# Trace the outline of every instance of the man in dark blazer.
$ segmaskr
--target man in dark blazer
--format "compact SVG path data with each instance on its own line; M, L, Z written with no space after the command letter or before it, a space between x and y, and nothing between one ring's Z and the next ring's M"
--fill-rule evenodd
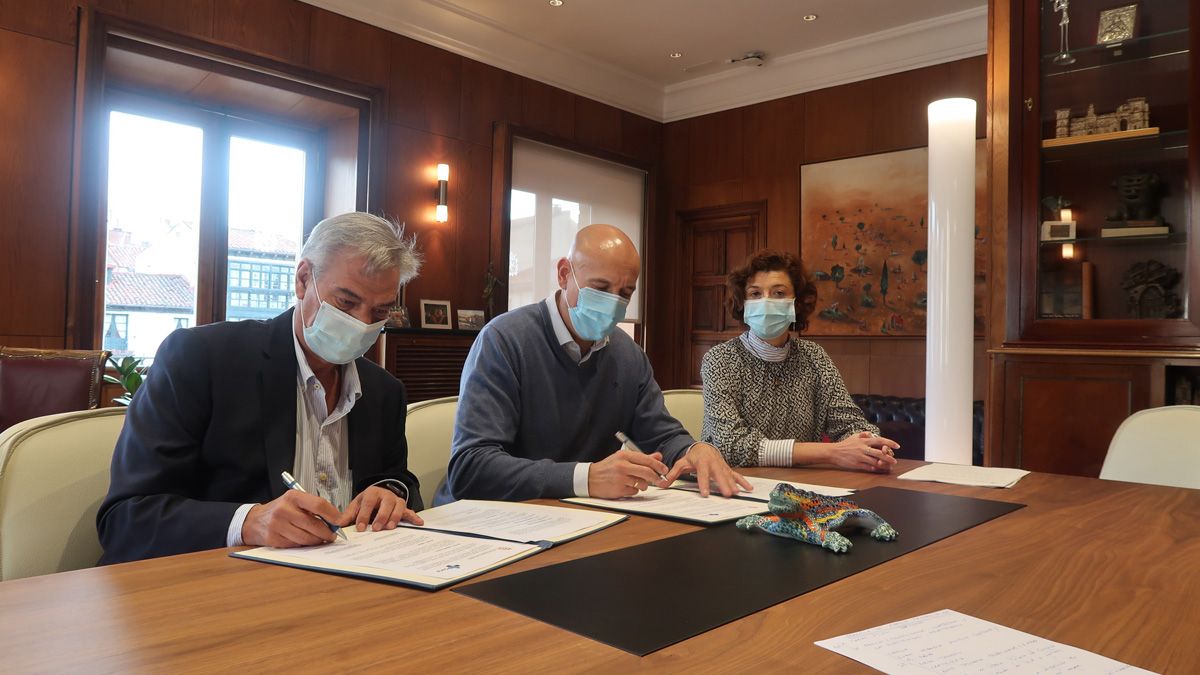
M395 225L369 214L353 213L321 221L306 242L296 273L297 306L268 321L225 322L174 331L161 345L147 379L133 399L112 460L110 489L96 516L105 564L236 545L304 546L333 540L332 529L317 516L339 526L394 528L401 519L421 524L414 512L422 507L416 478L408 471L405 432L406 395L402 383L362 355L375 340L401 287L417 273L420 261L413 242ZM287 489L281 476L284 471L294 474L305 491Z

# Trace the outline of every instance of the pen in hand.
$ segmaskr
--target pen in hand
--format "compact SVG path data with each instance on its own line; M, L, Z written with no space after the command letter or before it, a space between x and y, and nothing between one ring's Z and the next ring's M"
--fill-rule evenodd
M621 431L617 431L614 436L625 446L634 451L642 454L646 454L625 434ZM660 480L666 482L666 475L656 472Z
M281 474L285 486L303 493L308 493L294 478L289 472L285 471ZM317 518L327 525L334 534L344 540L348 541L347 535L342 531L340 527L333 524L320 515L316 515Z

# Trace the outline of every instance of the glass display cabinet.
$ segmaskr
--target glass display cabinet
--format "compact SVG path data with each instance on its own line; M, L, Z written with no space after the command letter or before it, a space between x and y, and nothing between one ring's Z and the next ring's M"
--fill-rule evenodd
M1200 297L1197 248L1196 76L1194 46L1195 3L1182 0L1147 0L1114 4L1114 0L1047 0L1025 4L1025 40L1019 55L1023 105L1020 143L1012 148L1020 169L1020 341L1084 344L1108 343L1180 345L1195 344L1200 336L1200 311L1192 305Z

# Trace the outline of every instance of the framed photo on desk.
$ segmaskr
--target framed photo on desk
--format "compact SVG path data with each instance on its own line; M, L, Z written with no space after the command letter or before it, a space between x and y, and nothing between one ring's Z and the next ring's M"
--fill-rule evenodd
M444 329L452 329L451 318L451 305L449 301L437 300L429 300L423 299L420 301L421 313L421 328Z

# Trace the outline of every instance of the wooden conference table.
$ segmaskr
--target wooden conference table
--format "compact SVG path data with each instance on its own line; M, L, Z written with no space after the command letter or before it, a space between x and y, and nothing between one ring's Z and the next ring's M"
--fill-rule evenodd
M338 672L365 670L405 672L741 671L862 672L866 667L813 645L813 641L949 608L1159 672L1200 673L1200 491L1032 473L1011 489L984 489L895 480L894 476L921 463L903 460L891 477L827 470L752 470L757 475L864 489L879 485L1025 503L1028 507L642 658L445 589L436 593L234 559L220 550L0 583L0 672L256 671L271 670ZM632 515L627 522L463 583L471 583L696 530L695 526ZM669 603L677 593L721 594L722 588L676 588L664 577L661 596L646 603ZM753 570L730 570L730 574L753 574Z

